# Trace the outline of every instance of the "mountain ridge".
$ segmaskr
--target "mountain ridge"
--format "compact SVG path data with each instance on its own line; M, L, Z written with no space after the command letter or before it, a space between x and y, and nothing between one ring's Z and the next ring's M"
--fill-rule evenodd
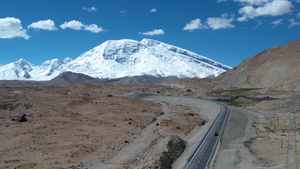
M21 59L17 61L0 67L0 80L26 80L45 81L50 80L64 72L71 71L69 72L84 74L96 78L106 78L111 79L134 76L141 76L145 75L163 77L167 77L174 76L179 78L192 77L204 78L208 76L217 76L223 72L230 69L230 67L203 56L197 54L184 49L155 40L149 39L144 39L139 41L128 39L123 39L119 40L109 40L80 55L80 56L73 60L69 58L63 60L55 59L49 60L38 66L32 64L24 59Z

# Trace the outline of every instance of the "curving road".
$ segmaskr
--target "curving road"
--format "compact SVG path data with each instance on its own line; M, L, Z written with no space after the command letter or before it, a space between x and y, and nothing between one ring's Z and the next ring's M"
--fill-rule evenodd
M209 168L211 163L217 147L222 137L225 127L230 111L229 107L224 104L217 102L213 102L216 104L220 106L221 110L219 114L210 129L205 136L199 143L197 147L196 147L194 151L187 160L188 160L187 164L184 167L184 169L193 169L197 168L202 169L207 169Z
M210 102L219 106L220 107L220 111L214 122L206 134L203 138L199 143L191 155L188 157L187 162L183 169L193 169L197 168L202 169L209 169L211 164L218 145L220 143L227 121L230 111L229 107L226 105L222 103L210 100L206 100L198 99L200 100ZM183 99L183 98L196 99L198 98L194 98L175 96L166 96L169 97L175 97ZM151 95L143 94L139 94L140 97L146 96L150 96Z

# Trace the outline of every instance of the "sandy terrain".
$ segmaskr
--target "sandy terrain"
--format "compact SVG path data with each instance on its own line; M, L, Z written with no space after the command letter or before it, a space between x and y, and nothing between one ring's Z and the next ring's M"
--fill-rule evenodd
M211 113L209 109L218 112L218 108L198 100L173 97L160 97L136 98L123 95L135 90L145 91L151 93L157 93L157 91L168 92L164 87L156 85L138 85L134 86L118 85L113 86L76 84L65 87L36 87L32 86L22 87L10 87L4 86L0 87L0 121L1 135L0 140L2 144L0 148L0 168L64 168L78 164L86 165L89 160L98 167L103 165L107 168L120 168L124 166L132 168L146 163L150 165L154 154L165 146L160 144L168 144L167 140L173 135L177 135L187 141L187 148L179 163L174 165L174 168L183 164L186 157L192 150L201 136L202 131L193 137L190 133L195 133L199 129L205 131L217 113ZM12 121L12 117L25 114L27 122ZM205 123L202 119L207 120L207 125L192 130L196 126L201 126Z
M67 87L1 87L0 118L0 131L1 135L0 140L1 144L0 151L0 168L64 168L70 165L76 164L99 158L110 158L138 135L149 121L157 115L161 108L160 104L137 99L114 96L107 97L112 94L102 86L92 86L79 84ZM10 120L12 116L26 113L27 122L18 122Z

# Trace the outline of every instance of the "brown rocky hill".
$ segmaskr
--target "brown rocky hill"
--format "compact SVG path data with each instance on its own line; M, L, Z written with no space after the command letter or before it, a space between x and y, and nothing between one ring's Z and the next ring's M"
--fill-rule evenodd
M125 77L113 79L103 79L103 82L107 84L131 84L146 83L153 84L175 79L179 79L177 77L173 76L164 77L160 76L143 75L141 76Z
M298 84L300 80L300 40L296 40L288 43L284 45L271 48L264 51L252 57L245 60L239 65L217 77L216 80L220 82L223 86L248 87L252 87L267 88L271 87L278 88L288 88L292 84Z
M45 83L48 85L68 85L76 83L80 83L95 84L103 84L103 82L99 79L94 78L87 75L77 73L69 72L65 72Z
M159 76L159 77L144 75L145 76L140 76L126 77L114 79L101 79L90 77L90 76L78 73L68 72L64 72L61 74L49 81L45 82L46 85L59 85L57 86L69 85L77 83L96 84L133 84L144 83L148 83L152 84L174 79L179 79L176 77L163 77ZM1 80L0 83L1 85Z

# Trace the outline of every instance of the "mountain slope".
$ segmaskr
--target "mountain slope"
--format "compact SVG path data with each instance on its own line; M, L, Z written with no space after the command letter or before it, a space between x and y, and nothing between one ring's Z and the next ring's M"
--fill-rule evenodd
M296 40L288 43L284 45L271 48L264 51L252 57L245 60L241 64L217 77L216 81L217 80L221 81L223 85L225 84L240 87L259 87L263 88L268 87L287 87L291 84L299 83L300 77L300 40Z
M69 59L61 60L55 59L45 62L39 66L35 66L27 62L23 64L10 63L16 66L9 66L5 65L0 67L0 79L7 80L39 80L37 81L49 80L64 72L68 71L76 73L81 73L96 78L107 78L111 79L132 76L140 76L145 75L163 77L174 76L179 78L190 77L194 77L203 78L209 76L217 76L231 67L226 66L207 58L186 50L154 40L148 39L144 39L140 41L125 39L122 40L113 40L107 41L96 47L84 53L74 60ZM22 67L22 65L29 65L26 67Z

